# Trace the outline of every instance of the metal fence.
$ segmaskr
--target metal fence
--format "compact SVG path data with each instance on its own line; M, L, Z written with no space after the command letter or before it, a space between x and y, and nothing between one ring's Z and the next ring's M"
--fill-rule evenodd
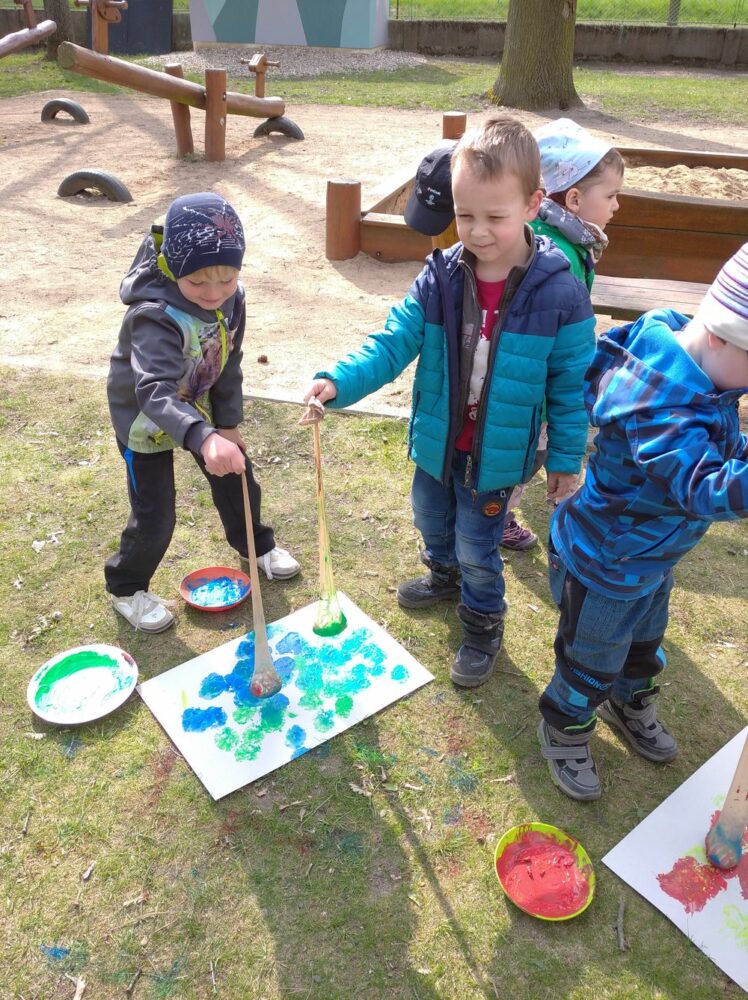
M748 27L748 0L577 0L577 22L628 23L667 25L674 27L694 25L732 27ZM433 20L482 20L501 21L506 19L509 0L390 0L390 17L394 19Z

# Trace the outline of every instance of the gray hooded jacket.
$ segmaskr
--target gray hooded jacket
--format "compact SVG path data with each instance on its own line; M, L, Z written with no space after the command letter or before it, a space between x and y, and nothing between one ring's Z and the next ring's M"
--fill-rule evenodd
M205 439L216 429L237 427L243 417L241 360L245 321L245 298L243 286L217 310L209 312L184 298L175 282L162 273L156 260L162 232L155 225L140 247L120 287L120 298L129 307L121 325L118 343L111 357L107 388L111 418L118 440L132 451L152 453L182 447L198 453Z

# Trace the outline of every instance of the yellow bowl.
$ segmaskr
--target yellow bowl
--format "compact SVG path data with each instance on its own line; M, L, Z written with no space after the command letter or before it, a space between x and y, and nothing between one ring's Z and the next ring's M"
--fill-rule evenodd
M514 904L530 915L546 921L561 921L575 918L588 907L594 895L595 877L589 856L580 843L556 827L541 822L533 822L510 828L497 843L494 858L494 868L503 891Z

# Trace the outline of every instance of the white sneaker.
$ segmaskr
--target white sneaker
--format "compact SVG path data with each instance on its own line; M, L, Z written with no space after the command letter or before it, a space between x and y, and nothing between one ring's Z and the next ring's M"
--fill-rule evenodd
M277 546L257 559L258 566L264 571L268 579L288 579L299 573L301 566L286 550Z
M165 600L150 592L139 590L132 596L118 596L112 595L112 604L115 610L121 615L137 630L150 633L157 633L163 631L173 624L174 617L166 605L172 606L174 602Z

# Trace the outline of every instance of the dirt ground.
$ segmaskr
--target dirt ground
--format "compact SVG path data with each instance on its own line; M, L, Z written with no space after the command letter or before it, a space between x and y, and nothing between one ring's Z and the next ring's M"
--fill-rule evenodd
M403 295L418 270L418 264L384 265L364 256L336 264L324 258L326 180L343 177L361 180L364 209L393 189L441 137L440 112L289 105L286 112L306 133L303 143L276 136L253 139L256 120L229 116L226 162L212 165L201 160L203 115L193 111L193 129L198 157L193 163L176 160L170 110L166 101L136 96L74 95L87 109L92 124L78 127L68 120L42 124L39 111L46 100L64 93L50 92L0 101L0 282L0 363L56 371L97 382L102 393L108 360L123 312L117 289L144 232L178 194L215 188L231 200L244 221L249 244L243 276L248 295L248 330L245 345L245 393L265 397L298 401L314 370L330 363L382 323L389 305ZM593 131L618 143L725 151L748 151L748 128L715 128L676 120L635 125L591 110L574 116ZM60 199L55 194L63 176L84 167L114 172L132 192L135 201L122 205L95 198ZM670 179L681 193L748 199L748 191L739 171L696 172ZM364 409L401 413L408 402L409 372L365 402ZM645 171L636 170L636 187L649 186ZM519 114L532 127L545 120L538 115ZM667 179L657 178L650 186L667 187ZM475 124L485 113L475 113L468 119Z

